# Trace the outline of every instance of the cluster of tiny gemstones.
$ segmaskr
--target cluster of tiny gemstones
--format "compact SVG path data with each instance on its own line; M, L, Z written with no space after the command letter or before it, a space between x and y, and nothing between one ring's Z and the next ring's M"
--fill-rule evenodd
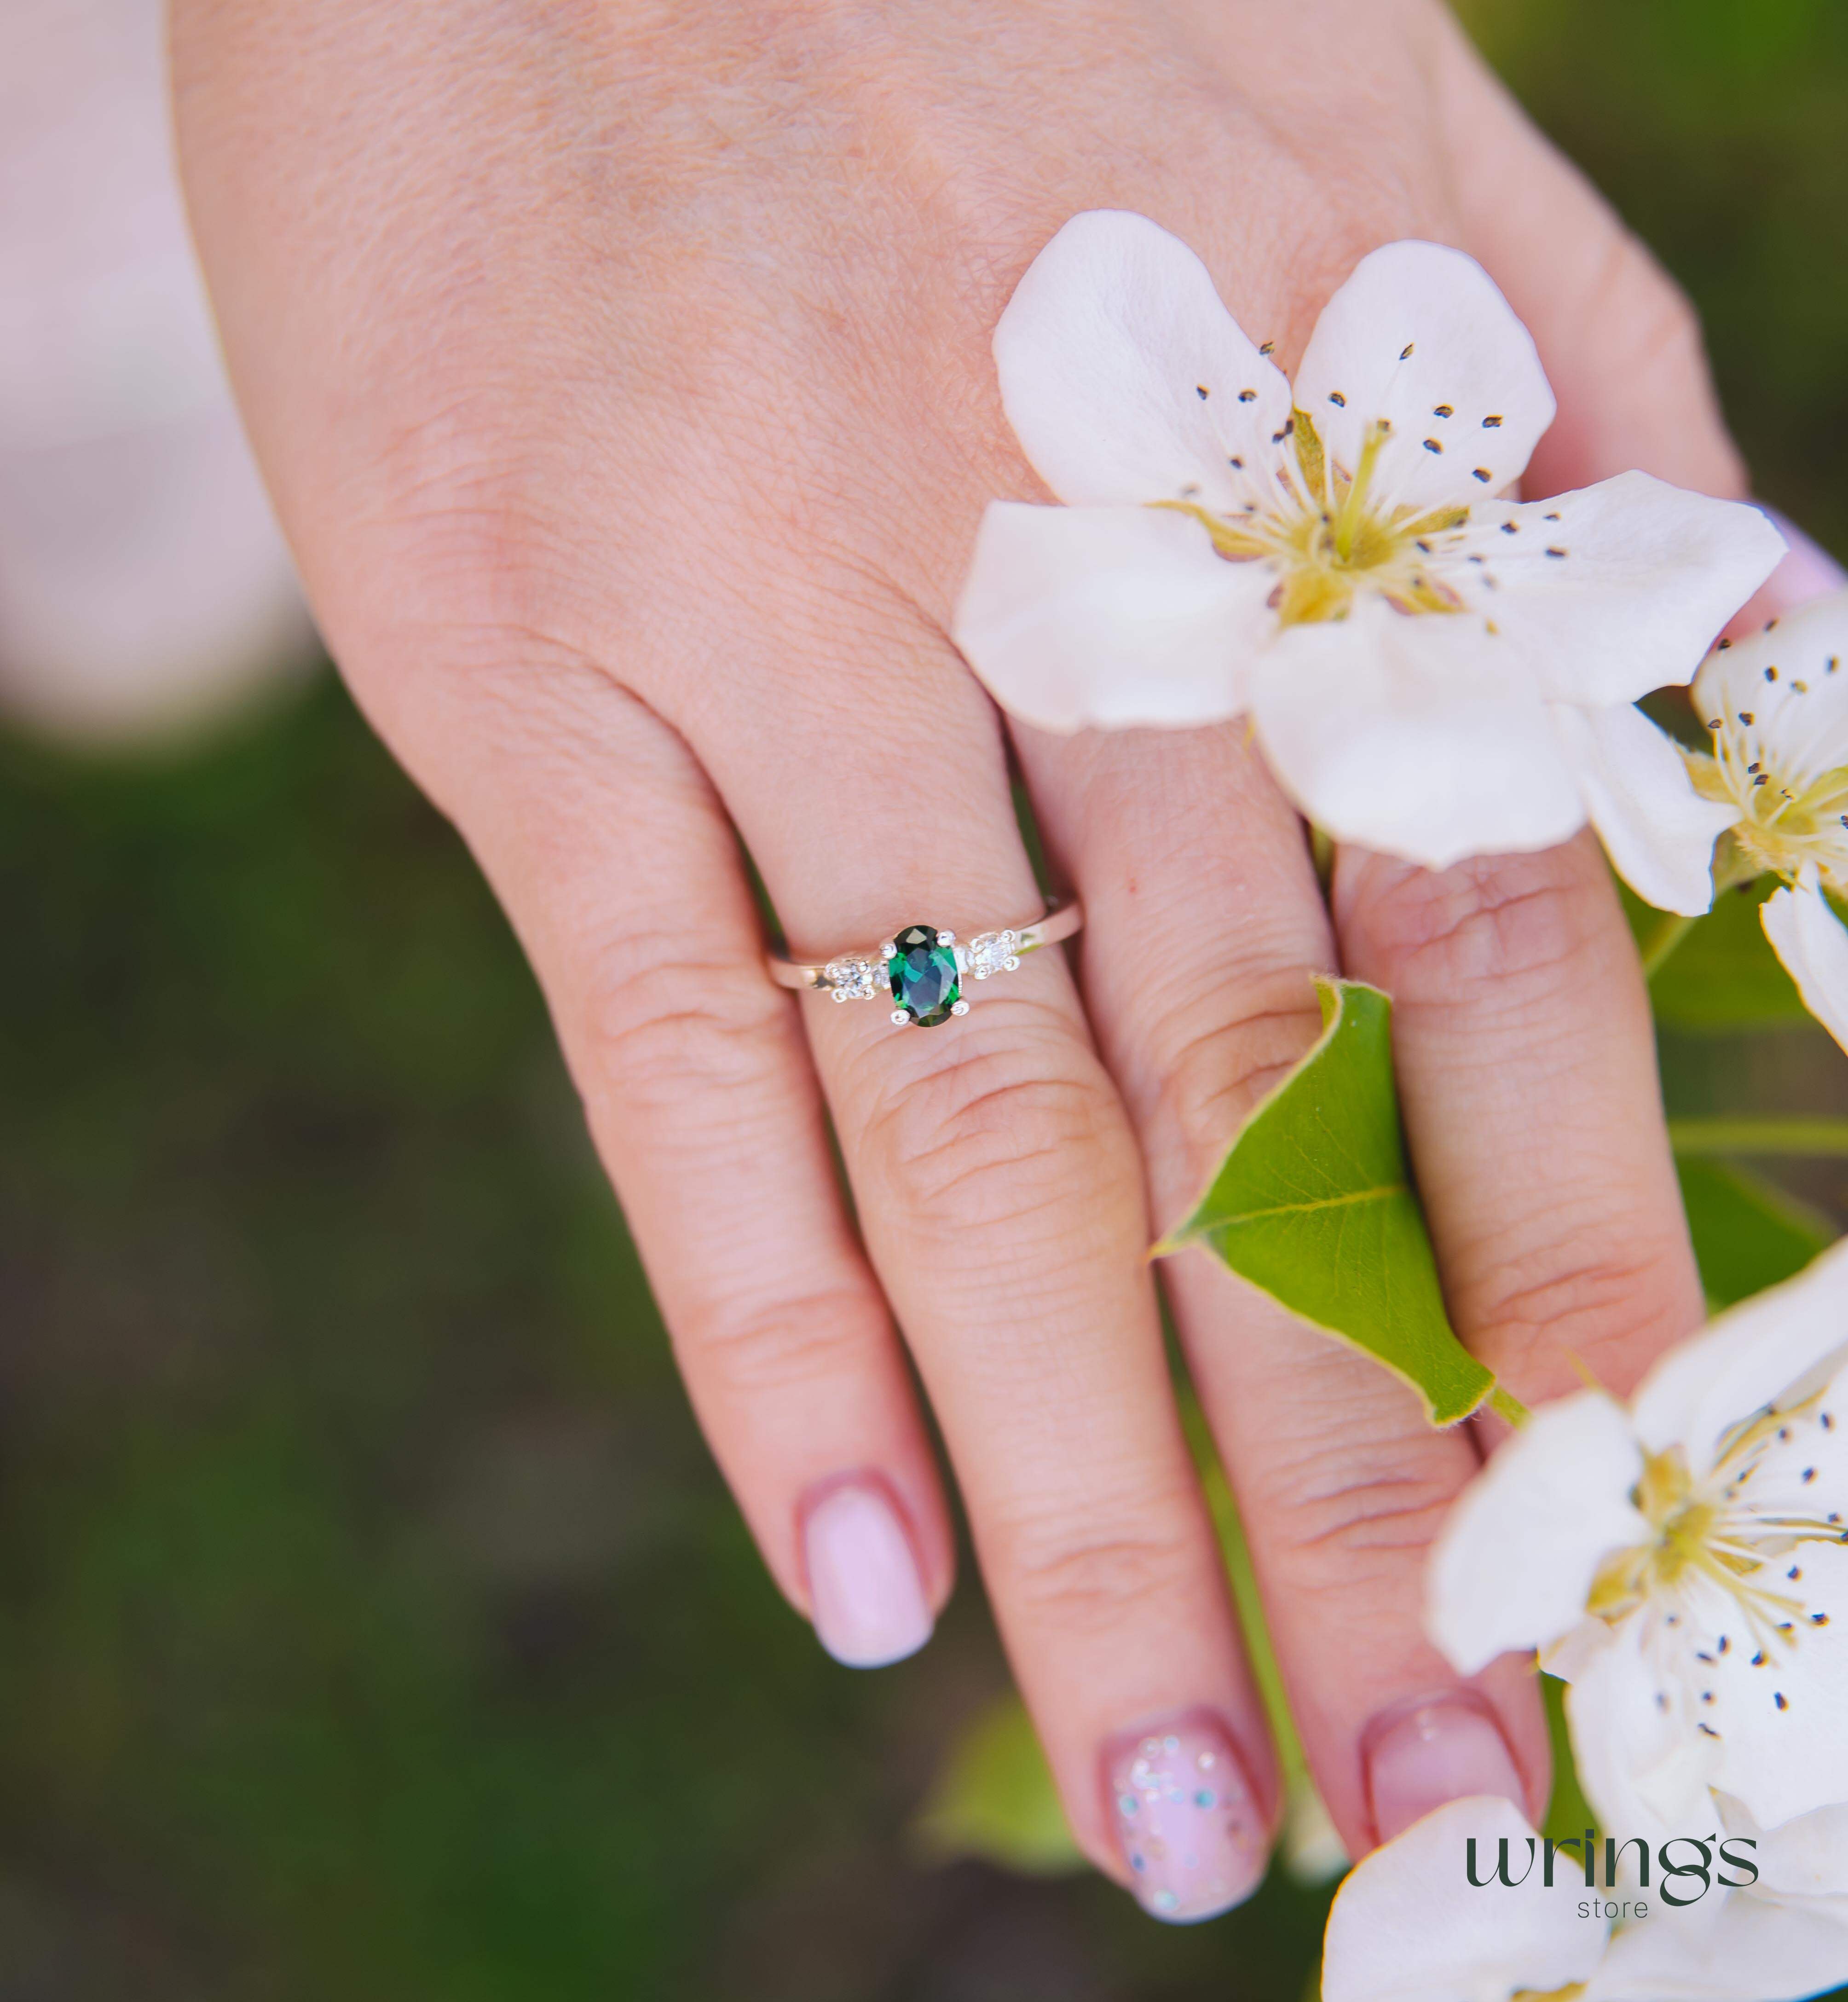
M999 972L1015 970L1019 965L1020 938L1017 933L1011 929L978 934L966 947L968 970L975 979L985 980Z
M829 962L824 970L824 982L836 1002L873 999L877 989L887 984L884 966L861 956L847 956Z

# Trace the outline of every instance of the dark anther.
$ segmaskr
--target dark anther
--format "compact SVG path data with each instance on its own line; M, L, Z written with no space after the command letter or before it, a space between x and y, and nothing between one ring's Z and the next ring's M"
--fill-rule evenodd
M1484 417L1482 421L1484 428L1496 428L1501 425L1503 420L1500 415L1490 415Z
M1473 469L1473 476L1478 481L1487 483L1492 479L1491 469L1480 467Z
M1561 514L1557 511L1552 511L1547 513L1543 518L1549 521L1558 521L1563 518Z
M1206 399L1210 393L1206 385L1197 385L1197 392L1199 397L1203 400Z
M1237 456L1229 457L1229 465L1234 469L1243 469L1243 461Z
M1549 558L1562 559L1565 557L1567 553L1564 549L1554 546L1549 546L1545 553Z
M1504 522L1501 525L1501 532L1506 534L1512 535L1518 532L1518 523L1512 520Z
M1428 438L1423 441L1424 448L1431 452L1441 454L1443 448L1440 442L1434 439Z
M1442 403L1434 407L1433 414L1440 418L1448 419L1454 414L1454 406L1446 403Z
M1342 393L1337 391L1330 392L1329 398L1330 402L1338 407L1345 407L1346 399Z
M1275 340L1267 340L1260 345L1259 351L1261 356L1269 357L1274 350Z
M1774 1699L1777 1709L1780 1711L1787 1711L1789 1706L1786 1697L1780 1692L1774 1692Z
M1732 644L1731 640L1728 638L1721 638L1717 644L1717 650L1729 650Z
M1248 388L1241 390L1239 393L1239 400L1244 403L1255 399L1257 393L1255 389Z
M1748 727L1752 727L1755 720L1754 712L1738 712L1738 719L1741 724Z
M1775 682L1777 678L1777 670L1775 665L1766 666L1764 671L1764 678L1769 682Z

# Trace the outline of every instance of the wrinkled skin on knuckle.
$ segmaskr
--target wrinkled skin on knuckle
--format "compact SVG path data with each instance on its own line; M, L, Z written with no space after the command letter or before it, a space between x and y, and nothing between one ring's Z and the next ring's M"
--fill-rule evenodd
M1005 1236L1010 1260L1044 1257L1093 1231L1100 1214L1120 1222L1125 1209L1139 1218L1141 1202L1136 1156L1120 1105L1106 1076L1068 1025L1037 1023L1025 1009L1013 1009L1018 1031L939 1059L849 1079L841 1101L856 1104L852 1152L861 1174L875 1177L913 1239L969 1261Z
M1337 874L1337 912L1344 938L1360 944L1368 975L1405 1006L1497 1013L1531 1010L1537 1031L1543 1031L1550 1004L1585 976L1586 969L1628 940L1611 924L1614 895L1595 846L1582 835L1566 846L1537 853L1480 858L1438 873L1369 856L1357 870Z
M1599 1203L1595 1187L1561 1216L1552 1233L1530 1233L1520 1246L1500 1243L1469 1262L1468 1308L1477 1345L1501 1358L1499 1366L1519 1382L1520 1372L1574 1357L1616 1394L1627 1394L1650 1362L1697 1325L1701 1315L1685 1227L1676 1220L1652 1232L1612 1203Z
M1173 1192L1179 1201L1196 1196L1254 1111L1310 1048L1321 1028L1320 1010L1309 975L1298 969L1240 984L1230 1013L1224 981L1209 967L1193 980L1173 979L1163 996L1154 1024L1149 1068L1155 1086L1155 1150L1185 1165L1171 1174L1187 1185Z
M1202 1570L1196 1499L1177 1494L1140 1499L1118 1508L1075 1498L1064 1511L988 1528L990 1564L1007 1579L1009 1603L1035 1624L1080 1637L1109 1637L1135 1619L1139 1608L1173 1604L1177 1596L1198 1597Z
M720 1370L728 1396L744 1397L847 1379L864 1365L868 1331L876 1324L873 1304L863 1292L838 1290L762 1298L754 1292L729 1294L707 1300L681 1313L672 1331L675 1348L684 1359L696 1352L701 1364Z

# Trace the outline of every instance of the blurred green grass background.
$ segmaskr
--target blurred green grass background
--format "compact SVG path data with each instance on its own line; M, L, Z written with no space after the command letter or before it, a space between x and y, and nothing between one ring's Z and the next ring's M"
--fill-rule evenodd
M903 1833L944 1746L1004 1677L969 1571L936 1645L873 1678L835 1669L768 1585L689 1419L637 1264L589 1153L532 980L467 857L327 679L204 751L138 766L89 766L0 741L0 1994L12 2002L260 2002L748 1997L772 2002L1163 2002L1301 1996L1319 1937L1319 1901L1280 1882L1228 1922L1184 1933L1152 1927L1108 1886L919 1866ZM1830 0L1483 0L1469 21L1539 119L1613 196L1701 305L1726 405L1766 497L1846 548L1848 11ZM1843 1064L1816 1032L1674 1038L1665 1056L1677 1107L1846 1104ZM1804 1193L1839 1212L1839 1170L1811 1167Z

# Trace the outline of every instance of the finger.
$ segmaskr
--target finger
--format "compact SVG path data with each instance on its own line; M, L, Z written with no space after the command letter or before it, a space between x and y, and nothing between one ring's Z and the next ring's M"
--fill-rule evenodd
M1443 42L1450 146L1463 243L1487 267L1533 336L1559 406L1559 416L1535 452L1524 486L1531 497L1578 487L1634 467L1694 490L1734 498L1748 491L1745 466L1726 429L1710 378L1699 319L1683 294L1580 172L1544 138L1453 25Z
M703 1427L778 1583L838 1659L875 1666L922 1646L952 1582L954 1544L928 1442L884 1303L846 1219L827 1142L818 1094L793 1001L764 979L760 930L730 828L709 785L678 738L594 670L548 662L544 676L507 671L447 685L446 701L463 713L441 736L413 730L412 762L439 801L454 804L461 826L507 907L544 987L600 1153L621 1198Z
M1292 1318L1201 1253L1168 1261L1163 1275L1195 1384L1238 1498L1275 1645L1310 1765L1344 1842L1357 1854L1459 1793L1505 1793L1536 1814L1546 1799L1549 1754L1530 1677L1506 1667L1470 1683L1456 1676L1424 1638L1421 1617L1425 1550L1449 1505L1480 1464L1467 1432L1431 1431L1413 1395L1375 1365ZM1190 1209L1245 1116L1314 1040L1320 1025L1310 974L1334 964L1334 943L1302 828L1237 724L1212 730L1060 738L1016 730L1042 829L1085 895L1089 919L1082 952L1086 1003L1113 1073L1122 1085L1148 1160L1156 1225L1170 1225Z
M1519 1399L1529 1403L1578 1387L1585 1371L1624 1394L1658 1353L1700 1324L1703 1306L1663 1118L1649 1009L1636 950L1600 851L1589 833L1545 853L1487 857L1433 873L1356 849L1338 853L1332 897L1344 966L1393 995L1395 1055L1408 1139L1458 1331Z
M1146 1252L1146 1198L1121 1105L1092 1047L1062 957L1052 950L970 990L971 1012L936 1028L892 1027L890 997L859 1005L804 1004L871 1254L914 1353L956 1467L998 1622L1081 1844L1162 1917L1200 1917L1243 1898L1261 1878L1276 1785L1261 1711L1245 1667L1217 1548L1172 1398ZM868 713L857 685L817 674L779 704L776 718L733 715L723 745L702 745L800 950L820 959L919 920L963 934L1030 919L1039 903L1013 811L997 723L943 640L902 616L863 647L886 671L877 712ZM828 769L829 821L791 814L788 777L731 746L776 741L791 773L817 769L811 747L853 741L856 755ZM876 828L885 838L843 842L839 827Z

